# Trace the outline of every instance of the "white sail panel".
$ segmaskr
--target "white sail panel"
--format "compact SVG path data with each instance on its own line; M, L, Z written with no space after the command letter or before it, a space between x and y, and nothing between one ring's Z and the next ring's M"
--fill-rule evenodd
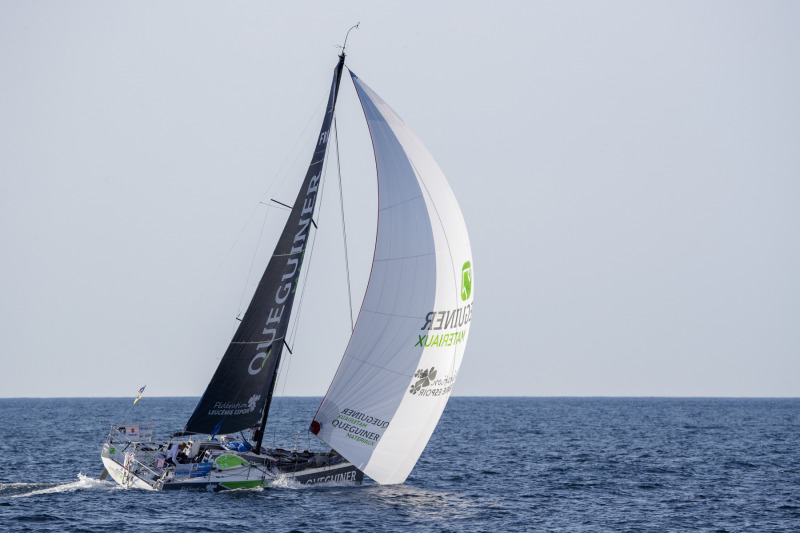
M442 172L421 142L379 96L352 74L372 136L378 175L379 207L377 239L372 271L356 326L340 366L311 426L316 434L372 478L382 484L402 483L412 470L438 422L456 378L468 336L472 309L472 258L466 227L456 200Z

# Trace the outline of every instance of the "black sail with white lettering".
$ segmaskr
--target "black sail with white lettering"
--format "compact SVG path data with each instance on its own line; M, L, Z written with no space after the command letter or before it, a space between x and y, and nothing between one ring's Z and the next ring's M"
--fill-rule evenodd
M257 426L262 416L279 363L308 239L329 136L344 58L342 55L335 69L326 112L311 163L280 239L244 316L205 392L184 428L184 433L231 433Z

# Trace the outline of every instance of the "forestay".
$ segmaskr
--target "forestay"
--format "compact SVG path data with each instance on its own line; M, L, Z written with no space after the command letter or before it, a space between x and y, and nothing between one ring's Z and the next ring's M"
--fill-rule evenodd
M458 373L468 335L473 303L471 250L461 210L441 170L421 142L379 96L351 72L369 127L377 165L379 207L377 237L371 275L356 326L339 368L311 426L310 430L380 484L402 483L413 469L441 416Z

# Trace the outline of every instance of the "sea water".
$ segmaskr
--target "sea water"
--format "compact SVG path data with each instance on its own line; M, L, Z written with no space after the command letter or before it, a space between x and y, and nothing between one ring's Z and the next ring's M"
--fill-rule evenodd
M46 532L146 531L150 532L221 531L440 531L800 531L800 399L457 398L452 398L428 446L405 484L381 487L368 480L361 486L338 482L309 488L286 480L268 488L211 493L203 491L154 492L124 489L109 481L99 481L101 445L112 423L152 422L163 433L180 429L197 401L192 398L144 398L131 410L132 399L0 399L0 531ZM319 447L305 430L319 403L318 398L283 398L276 401L265 442L287 447Z

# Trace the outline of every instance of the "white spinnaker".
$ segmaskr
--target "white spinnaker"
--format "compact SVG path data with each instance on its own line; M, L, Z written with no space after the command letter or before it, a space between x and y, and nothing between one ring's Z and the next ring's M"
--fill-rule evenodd
M372 271L356 326L337 373L315 417L311 430L373 479L382 484L402 483L407 478L425 447L443 411L459 368L467 339L472 308L472 256L465 224L456 200L442 172L421 142L379 96L352 74L367 119L376 157L379 197L378 231Z

